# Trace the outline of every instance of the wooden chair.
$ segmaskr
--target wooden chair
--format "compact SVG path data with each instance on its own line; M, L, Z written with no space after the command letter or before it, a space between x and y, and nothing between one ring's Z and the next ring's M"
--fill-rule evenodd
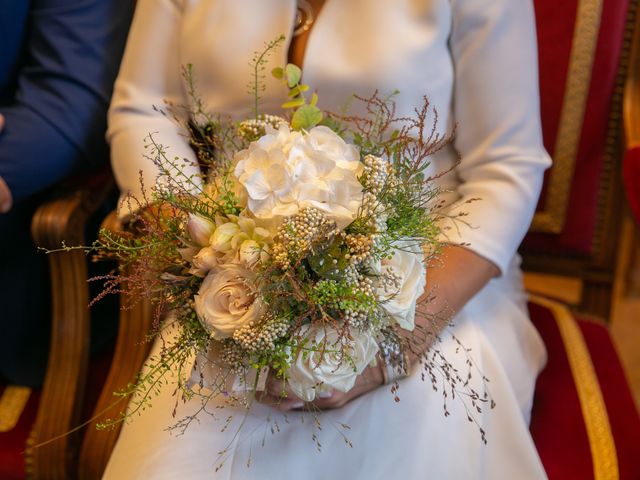
M25 389L15 390L25 398L29 398L11 434L16 448L12 459L3 458L3 463L10 463L16 468L3 470L3 478L68 479L74 477L79 441L78 434L71 434L39 448L33 446L67 433L80 422L89 362L90 321L88 308L87 259L81 250L52 253L48 258L52 288L51 336L48 366L43 387L29 394ZM49 249L58 249L63 241L70 245L84 244L87 221L115 188L109 170L98 173L77 177L56 187L50 198L37 209L32 220L32 235L36 245ZM24 470L18 467L24 451Z
M572 305L573 310L603 319L609 319L617 264L620 260L628 264L629 258L620 259L618 250L621 243L626 206L621 180L625 153L633 142L638 143L638 95L637 48L632 58L631 48L635 27L637 0L582 0L560 3L547 0L536 0L540 65L541 105L545 146L554 159L553 167L547 172L544 188L530 231L521 248L525 271L552 274L571 294L560 299ZM551 279L544 294L557 293L557 285ZM625 125L627 138L625 144L624 133Z
M151 306L149 302L141 301L131 308L120 309L119 332L112 365L98 401L95 410L96 419L88 428L85 433L78 465L78 473L79 479L91 480L101 477L117 440L120 430L120 425L109 430L97 431L96 425L108 418L117 418L120 412L124 412L127 406L126 401L112 408L115 398L113 393L123 389L136 378L148 354L150 344L145 340L150 330L152 318ZM104 220L103 227L114 232L121 231L123 227L114 211ZM121 303L128 305L127 299L122 298Z
M560 3L547 0L535 0L538 26L542 115L545 144L555 163L548 173L534 222L521 250L532 287L544 296L533 297L529 305L532 320L542 336L548 350L548 363L538 380L530 430L550 479L640 479L640 419L605 322L610 319L613 298L629 288L632 245L637 232L626 205L621 177L624 170L632 206L640 178L632 179L630 152L640 144L640 19L637 0L582 0Z

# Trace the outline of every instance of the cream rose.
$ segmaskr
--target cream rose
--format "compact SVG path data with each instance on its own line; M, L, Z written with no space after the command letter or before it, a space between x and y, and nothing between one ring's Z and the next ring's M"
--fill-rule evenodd
M278 130L268 129L267 134L236 155L234 174L246 192L248 209L256 218L272 224L279 224L284 217L290 216L307 207L314 207L322 211L342 229L355 218L362 201L362 188L358 179L362 169L357 149L348 143L327 127L319 126L303 133L290 130L286 124Z
M215 267L208 273L195 297L195 309L199 319L204 328L210 333L212 337L217 339L230 337L237 328L258 320L262 312L260 302L256 301L255 295L251 285L254 276L252 272L236 264L229 264Z
M343 392L349 391L354 385L357 377L373 360L378 350L378 346L373 336L352 332L352 339L340 338L339 333L331 327L326 328L304 325L299 333L310 340L309 347L315 343L316 351L309 351L304 355L300 352L288 371L289 379L289 386L296 396L305 401L311 401L315 398L317 390L337 389Z
M424 292L426 281L426 273L421 249L418 245L407 243L400 245L391 259L383 259L380 268L380 279L377 290L380 298L383 302L382 306L398 324L402 328L411 331L415 328L415 313L417 300Z
M200 277L205 277L209 271L220 264L219 257L216 251L210 247L206 247L199 250L191 259L192 266L188 273Z

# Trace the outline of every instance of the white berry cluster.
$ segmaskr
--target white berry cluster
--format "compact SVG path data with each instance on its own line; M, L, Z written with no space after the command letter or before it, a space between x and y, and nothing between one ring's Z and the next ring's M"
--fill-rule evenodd
M274 240L272 251L272 257L276 265L285 270L291 266L291 262L298 258L304 257L310 250L314 242L318 239L326 239L335 229L335 223L331 221L321 212L314 208L305 208L295 215L286 219L279 228Z
M253 141L265 135L267 126L277 130L283 125L289 124L286 120L281 117L273 115L264 115L260 114L257 119L250 119L241 122L238 127L238 135L247 141Z
M371 235L357 234L347 234L344 239L345 243L349 250L347 257L348 260L353 263L358 263L367 259L371 254L373 243L373 239Z
M382 158L371 155L367 155L363 160L364 167L362 177L363 184L367 190L376 196L380 195L385 187L386 187L393 170L391 164Z
M393 167L389 162L379 157L371 155L366 155L363 160L364 166L361 181L366 190L363 196L362 207L362 216L368 217L371 228L376 232L384 232L386 229L386 220L385 207L379 198L383 191L391 189L396 185L397 180L394 174Z
M275 349L275 342L280 338L286 335L288 331L288 325L286 320L270 316L258 325L254 325L251 323L245 325L236 330L233 335L233 340L245 350L250 353L269 351Z
M363 196L362 205L362 216L367 219L369 228L377 233L385 232L387 228L386 224L387 216L385 212L385 207L383 203L381 203L377 196L370 192L366 192Z
M344 313L344 321L348 324L350 328L354 328L362 331L366 331L370 324L368 315L362 311L346 310Z
M219 358L223 361L227 369L233 374L242 374L246 368L246 352L240 344L231 339L224 339L222 342Z
M347 278L353 283L355 292L362 293L373 300L375 298L376 292L375 285L371 278L357 272L355 268L350 268L350 274ZM370 311L346 309L344 312L344 320L350 327L365 331L369 330L371 326Z
M391 269L386 269L381 276L380 274L379 280L378 287L385 298L391 298L398 294L398 293L402 287L402 277Z

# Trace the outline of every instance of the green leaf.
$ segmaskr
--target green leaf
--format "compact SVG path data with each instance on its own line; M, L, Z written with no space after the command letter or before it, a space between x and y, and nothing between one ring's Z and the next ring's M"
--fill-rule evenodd
M282 67L275 67L271 72L272 76L278 79L282 79L284 76L284 71Z
M310 105L315 106L316 106L318 100L318 96L317 93L314 92L312 95L311 102L310 100Z
M302 74L301 69L297 66L293 64L288 63L285 68L287 81L289 88L296 86L299 82L301 78Z
M321 125L323 125L329 128L337 134L342 136L342 129L340 123L334 119L330 117L324 117L321 123Z
M305 104L305 99L303 98L299 98L294 100L286 102L281 105L282 108L295 108L300 107Z
M291 99L300 95L304 92L308 91L310 87L307 85L299 84L301 85L297 85L290 89L288 95Z
M304 105L294 112L291 122L291 127L295 130L309 129L319 124L323 118L323 113L318 107L311 105Z

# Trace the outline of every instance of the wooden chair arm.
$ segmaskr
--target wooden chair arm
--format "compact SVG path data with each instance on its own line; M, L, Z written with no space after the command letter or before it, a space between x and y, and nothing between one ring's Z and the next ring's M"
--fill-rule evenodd
M112 393L124 389L129 383L134 382L148 354L150 345L145 339L151 328L152 317L151 304L141 300L132 308L121 308L120 315L118 337L110 370L93 415L98 417L88 428L84 436L79 462L79 478L91 480L101 478L120 432L121 424L109 430L97 430L95 425L108 418L116 418L126 410L128 402L124 401L113 406L117 399ZM123 231L123 227L117 216L115 211L108 215L103 223L103 227L113 232ZM121 294L121 306L128 305L126 294ZM126 284L123 291L127 291Z
M37 416L28 441L25 455L26 469L28 478L49 479L66 479L72 477L79 444L77 435L64 436L53 442L37 448L33 446L67 433L80 422L89 357L90 324L88 307L89 301L87 266L84 253L79 250L54 252L48 255L51 282L52 326L48 365ZM64 241L69 245L78 245L84 243L85 226L89 218L106 199L114 184L110 175L102 175L89 187L76 185L38 207L32 219L32 236L37 246L49 249L59 248Z

